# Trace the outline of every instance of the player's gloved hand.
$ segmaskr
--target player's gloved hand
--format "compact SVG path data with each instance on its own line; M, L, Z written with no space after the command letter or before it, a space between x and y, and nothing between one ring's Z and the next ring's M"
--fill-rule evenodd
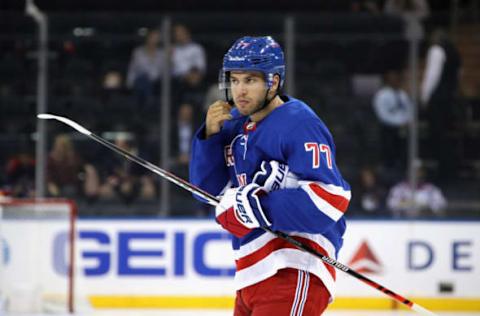
M252 182L257 184L262 187L265 191L269 192L288 187L287 186L287 181L289 170L288 165L273 160L268 162L264 160L261 164L261 170L255 174Z
M222 227L234 235L240 238L251 232L254 228L270 226L271 224L263 210L259 198L267 193L260 186L254 183L252 183L242 187L227 189L216 208L216 220Z

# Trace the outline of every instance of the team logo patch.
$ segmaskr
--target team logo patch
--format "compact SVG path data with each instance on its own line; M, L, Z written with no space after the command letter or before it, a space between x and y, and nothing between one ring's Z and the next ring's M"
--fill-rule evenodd
M243 186L247 185L247 180L246 173L242 173L237 175L237 179L239 186Z
M226 145L224 149L224 156L227 167L235 166L234 165L235 163L233 154L232 147L231 145Z
M244 49L250 46L251 43L246 42L242 41L238 43L236 48L239 49Z
M246 134L255 130L256 128L256 122L249 122L245 124L243 128L244 128L244 133Z

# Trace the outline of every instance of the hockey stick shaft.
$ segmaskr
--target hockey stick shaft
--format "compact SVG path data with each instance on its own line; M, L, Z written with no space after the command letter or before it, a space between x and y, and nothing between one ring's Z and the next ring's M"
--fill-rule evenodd
M183 179L145 160L126 151L112 143L97 135L96 135L77 123L64 117L50 114L38 114L37 117L41 119L51 119L59 121L73 128L79 132L87 136L106 147L132 161L140 165L164 178L193 193L207 200L210 204L214 205L218 204L218 200L213 196L197 187L194 186Z
M147 161L124 150L112 143L86 129L78 123L64 117L50 114L38 114L37 117L41 119L54 119L68 125L76 130L115 152L155 173L173 183L208 201L212 205L216 205L220 202L218 198L203 190L197 187L185 180ZM401 303L423 315L433 316L437 315L394 292L343 264L323 254L283 232L273 230L267 227L261 227L266 231L273 234L282 239L290 243L301 250L309 253L320 259L325 263L346 273L358 279L368 285L382 292L391 298Z

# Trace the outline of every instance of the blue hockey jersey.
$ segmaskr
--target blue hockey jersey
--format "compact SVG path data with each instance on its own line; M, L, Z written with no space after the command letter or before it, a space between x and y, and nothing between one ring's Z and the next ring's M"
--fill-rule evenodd
M329 257L336 258L343 241L342 237L346 227L343 215L347 208L351 196L349 184L342 178L335 161L335 147L332 136L325 125L306 104L289 96L286 101L258 123L249 121L249 117L241 116L236 109L232 110L233 119L226 121L220 132L205 139L205 125L200 128L193 139L190 172L190 182L214 195L220 195L225 188L244 185L251 182L262 162L274 160L288 165L290 171L298 180L295 186L271 192L261 199L262 206L272 224L271 229L287 232L293 237L307 244ZM308 271L318 276L323 282L333 298L334 292L335 270L317 258L260 229L256 229L242 238L233 237L233 246L236 263L236 270L235 280L237 289L243 288L272 276L280 269L288 267Z

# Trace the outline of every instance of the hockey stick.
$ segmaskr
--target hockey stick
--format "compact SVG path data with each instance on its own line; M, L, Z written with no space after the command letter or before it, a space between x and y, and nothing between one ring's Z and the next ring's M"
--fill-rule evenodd
M140 165L200 197L206 200L212 205L216 206L219 202L218 198L203 190L197 187L185 180L147 161L124 150L114 144L91 132L77 123L67 118L50 114L37 114L38 119L51 119L59 121L73 128L79 132L87 136L112 150L122 155L126 158ZM325 263L338 269L358 279L368 285L382 292L391 298L405 305L409 308L423 315L432 316L437 315L417 304L379 284L345 265L321 253L307 245L297 240L285 233L278 231L274 231L267 227L261 227L266 231L273 234L282 239L290 243L301 250L307 252L320 259Z

